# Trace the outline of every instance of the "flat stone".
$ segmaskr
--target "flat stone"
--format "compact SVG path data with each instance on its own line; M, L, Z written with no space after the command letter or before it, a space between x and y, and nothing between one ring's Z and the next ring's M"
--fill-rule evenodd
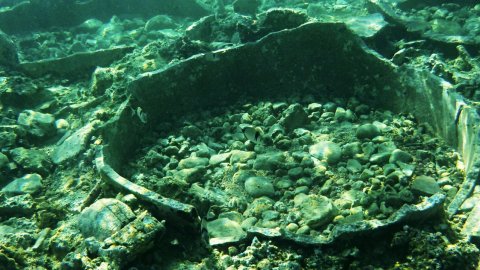
M52 154L52 161L56 164L60 164L76 156L85 149L88 142L94 129L94 123L90 123L81 128L68 137L63 141L60 142L55 148Z
M242 228L239 223L230 219L226 218L218 218L218 219L208 222L206 228L210 237L209 242L211 246L221 245L223 244L234 243L242 240L248 235Z
M373 124L364 124L360 126L359 126L356 131L356 137L359 139L371 139L382 134L381 133L380 129L375 125Z
M245 189L248 194L253 197L258 198L256 197L266 196L270 197L274 195L275 190L270 178L265 177L261 176L252 176L254 177L249 177L245 182Z
M42 177L38 174L28 174L20 178L15 179L1 190L4 193L8 195L34 194L40 191L43 186L42 183Z
M323 141L313 145L309 147L309 153L314 157L320 160L324 160L328 162L330 164L334 164L340 161L342 154L342 153L341 149L339 145L333 142L329 141Z
M441 189L438 184L433 177L426 176L424 175L420 175L422 176L417 176L414 180L411 187L413 191L423 195L432 195L441 192Z
M115 199L108 198L104 199L100 199L82 211L78 219L78 227L85 238L90 237L95 237L97 240L102 241L111 236L118 231L125 225L135 218L135 215L131 209L124 203Z
M389 160L390 156L390 152L380 152L382 153L377 153L372 155L369 160L371 163L376 164L383 164L387 162Z
M294 201L295 206L299 208L302 216L308 226L313 229L317 229L333 220L336 211L330 199L324 196L318 195L311 195L299 194L295 196Z

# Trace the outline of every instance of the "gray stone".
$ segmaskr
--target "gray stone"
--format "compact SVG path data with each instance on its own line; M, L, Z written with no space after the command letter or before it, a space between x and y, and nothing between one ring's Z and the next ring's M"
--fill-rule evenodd
M295 206L299 209L302 216L308 226L313 229L317 229L326 224L330 222L334 217L336 211L330 199L324 196L318 195L311 195L299 194L295 196L294 201Z
M42 183L42 177L38 174L28 174L20 178L15 179L1 190L4 193L8 195L34 194L40 191L43 186Z
M231 152L226 152L228 153L225 153L213 155L210 157L209 162L210 165L217 165L221 163L228 162L231 156Z
M270 197L274 195L275 190L273 185L270 179L266 177L260 176L252 176L254 177L249 177L245 182L245 191L251 196L257 198L257 197L266 196Z
M118 231L135 218L135 216L131 209L124 203L115 199L105 198L107 199L100 199L82 211L78 219L78 227L84 237L95 237L98 241L102 241L111 236Z
M230 163L232 164L241 163L245 163L249 160L255 158L255 152L249 151L236 150L232 150L231 152Z
M204 167L209 164L209 159L207 158L202 158L198 157L194 156L196 157L190 157L180 160L178 166L179 169L188 169L195 168Z
M248 235L242 228L238 222L231 220L227 218L218 218L218 219L208 222L206 228L208 232L209 238L210 236L209 242L211 246L221 245L223 244L234 243L242 240Z
M284 112L284 116L281 120L281 124L284 126L287 131L291 131L294 129L302 127L310 122L309 121L308 115L305 111L302 106L298 104L293 104L295 105L290 105Z
M405 163L408 163L413 161L413 156L406 152L399 149L395 149L392 153L389 160L389 163L394 163L398 161Z
M92 132L94 131L94 127L95 123L90 123L79 129L72 134L63 141L60 142L55 148L52 154L52 161L56 164L60 164L68 160L77 156L81 152L85 149L88 142L91 137Z
M21 147L11 150L12 159L24 169L29 172L39 173L43 175L47 175L52 168L52 164L49 156L44 151L35 149L28 149Z
M423 195L432 195L441 192L441 189L435 179L431 177L423 175L419 176L417 176L414 180L411 187L412 191L416 192Z
M253 167L254 169L259 170L273 171L280 167L284 162L285 161L285 157L283 153L281 152L269 152L269 153L258 155L254 162Z
M54 134L56 130L55 124L55 120L54 116L50 114L46 114L30 110L26 110L19 114L17 122L26 129L27 133L35 137L42 137L49 136Z
M381 133L380 129L375 125L373 124L364 124L360 126L359 126L356 131L356 137L359 139L371 139L382 134Z
M324 160L330 164L334 164L340 161L342 154L342 153L341 149L339 145L333 142L329 141L323 141L313 145L309 147L309 153L316 158L320 160Z

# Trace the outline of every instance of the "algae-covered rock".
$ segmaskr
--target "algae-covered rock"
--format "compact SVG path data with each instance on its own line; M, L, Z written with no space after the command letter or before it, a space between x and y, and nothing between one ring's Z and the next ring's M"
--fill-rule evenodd
M35 209L35 205L33 201L33 197L29 194L19 195L12 197L8 197L4 194L0 193L0 215L5 216L12 215L19 216L28 215L32 214Z
M131 209L124 203L115 199L100 199L88 207L83 210L78 219L78 227L85 238L90 237L95 237L97 240L102 241L121 229L125 225L132 220L135 216Z
M9 195L13 195L32 194L37 193L43 187L42 182L42 177L38 174L28 174L24 176L16 179L0 190Z
M303 127L305 125L309 123L309 120L308 115L301 105L299 104L293 104L295 105L290 105L284 112L284 116L280 121L287 131L291 131L297 128Z
M55 148L52 154L52 160L55 164L59 164L72 158L78 155L85 148L88 141L90 139L91 135L94 130L94 123L90 123L92 124L88 124L74 132L73 134L68 137L58 145Z
M283 163L285 161L285 157L283 153L281 152L269 152L269 153L258 155L254 162L253 167L254 169L259 170L273 171L280 167Z
M204 167L209 164L209 160L208 158L194 157L189 157L179 161L178 168L181 169L186 169L195 168Z
M255 15L259 6L261 1L259 0L235 0L233 3L233 7L234 11L241 14L250 15Z
M441 192L441 190L438 184L434 178L429 176L421 175L422 176L417 176L414 180L411 187L413 191L423 195L432 195Z
M375 125L373 124L365 124L360 126L359 126L356 131L356 134L357 138L362 139L371 139L375 137L380 135L381 133L380 129Z

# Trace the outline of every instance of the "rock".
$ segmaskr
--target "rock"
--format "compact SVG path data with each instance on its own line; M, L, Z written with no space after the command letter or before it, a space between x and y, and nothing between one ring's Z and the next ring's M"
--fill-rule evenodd
M241 163L245 163L249 160L255 158L255 152L249 151L236 150L232 150L231 152L230 163L232 164Z
M0 169L2 169L8 165L9 161L8 157L4 154L0 152Z
M336 143L329 141L323 141L313 145L309 147L309 153L314 157L320 160L324 160L330 164L334 164L340 161L342 154L341 148Z
M277 189L287 189L293 186L294 184L294 182L292 180L288 179L282 179L278 181L277 181L275 185Z
M194 156L195 157L191 157L184 159L180 160L178 166L179 169L188 169L195 168L204 167L209 164L209 159L207 158L202 158Z
M39 173L43 175L48 175L52 167L52 164L49 156L44 151L35 149L28 149L21 147L14 149L10 151L13 160L18 164L24 169L29 172Z
M115 68L109 68L97 67L93 73L92 77L91 88L90 86L92 93L96 96L100 96L104 94L108 88L109 88L113 85L115 77L114 73L118 72L113 69Z
M376 164L383 164L387 162L389 160L390 156L390 152L380 152L382 153L377 153L372 155L369 160L371 163Z
M252 216L257 217L261 217L262 213L265 211L273 209L274 202L271 198L263 196L255 199L249 204L247 208L243 214L246 217L250 217Z
M264 196L270 197L274 195L275 190L273 185L270 179L266 177L260 176L252 176L254 177L249 177L245 182L245 191L251 196L255 198L259 197Z
M418 193L422 195L432 195L441 192L441 189L435 179L431 177L423 175L419 176L417 176L414 180L411 187L412 191Z
M208 222L206 228L208 232L209 238L210 236L209 242L211 246L213 246L231 243L235 243L240 241L244 239L247 235L238 222L231 220L227 218L218 218L218 219Z
M109 261L113 260L116 265L123 266L127 263L133 261L139 255L153 247L155 241L161 239L165 231L164 223L159 221L145 210L137 216L133 221L129 223L109 237L104 240L98 252L99 255Z
M216 155L212 155L209 160L209 164L212 165L217 165L221 163L227 162L230 158L231 156L231 152L227 152L227 153L218 154Z
M333 220L336 211L330 199L324 196L318 195L311 195L299 194L295 196L294 201L295 206L299 209L303 219L308 226L313 229L317 229Z
M205 172L205 168L201 167L196 167L198 168L191 168L183 169L176 171L174 171L173 176L178 179L178 180L188 182L186 183L204 182L202 178L203 178Z
M356 173L362 170L362 166L360 162L358 160L354 159L349 159L347 162L347 170L348 170L353 173Z
M4 131L0 132L0 148L2 148L12 146L16 143L17 135L13 130L11 131Z
M399 149L395 149L392 153L389 160L389 163L394 163L398 161L405 163L408 163L413 161L413 156L406 152Z
M76 156L85 149L88 142L94 129L95 122L86 125L75 132L63 141L60 142L55 148L52 154L52 161L56 164L60 164Z
M348 143L342 146L342 155L348 157L353 157L357 154L361 153L362 151L361 144L358 142L351 142L353 143Z
M19 195L12 197L8 197L4 194L0 193L0 215L4 217L10 215L16 215L14 216L23 215L31 215L35 209L35 205L33 201L33 197L29 194Z
M79 25L78 28L79 30L83 31L94 34L93 33L97 32L98 29L103 26L103 22L97 19L88 19Z
M111 236L118 231L135 218L135 216L131 209L124 203L115 199L105 198L97 201L82 211L78 219L78 227L84 237L95 237L98 241L102 241Z
M356 131L356 137L359 139L371 139L382 134L381 133L380 129L375 125L373 124L364 124L360 126L359 126Z
M19 61L17 51L15 44L12 40L8 35L1 31L0 32L0 65L6 66L10 67L18 65Z
M288 171L288 175L290 178L295 180L296 179L300 178L303 174L303 168L301 167L297 167L293 168L289 170Z
M470 213L462 229L462 234L463 234L476 239L478 241L480 238L480 204L477 204Z
M19 125L23 126L26 129L27 133L35 137L39 137L39 138L52 135L56 132L55 124L55 120L54 116L50 114L46 114L30 110L26 110L20 113L17 121Z
M182 128L181 133L184 137L195 139L202 135L202 131L197 127L193 125L189 125Z
M259 170L274 171L279 168L283 164L285 160L285 155L281 152L271 152L259 155L258 155L254 162L253 167L255 170Z
M341 107L337 107L335 111L334 117L335 119L336 120L340 122L347 120L347 113L345 109Z
M233 3L233 8L236 13L247 15L255 15L259 6L261 1L259 0L235 0Z
M43 186L42 183L42 177L38 174L28 174L16 179L0 190L4 193L11 196L15 195L30 194L34 194L40 191Z
M164 29L175 28L176 26L175 22L168 16L166 15L157 15L148 20L144 27L145 31L149 32L152 31L156 31Z
M287 131L291 131L297 128L303 127L305 125L309 123L309 120L308 115L300 104L293 104L295 105L290 105L284 112L284 117L281 119L280 123L284 126Z

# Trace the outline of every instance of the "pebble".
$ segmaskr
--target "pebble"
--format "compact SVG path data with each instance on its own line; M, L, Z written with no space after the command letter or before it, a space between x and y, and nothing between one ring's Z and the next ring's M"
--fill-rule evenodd
M38 112L31 110L26 110L19 114L17 121L19 125L23 126L29 134L35 137L42 137L49 136L54 134L56 130L55 124L55 120L54 116L50 114L46 114Z
M300 104L293 104L295 105L290 105L284 112L284 116L280 121L287 131L291 131L297 128L303 127L304 125L308 124L309 120L308 115Z
M204 167L209 163L209 159L207 158L202 158L198 157L194 156L196 157L191 157L184 159L180 160L178 166L179 169L189 169L193 168Z
M33 172L38 173L44 175L48 175L52 167L52 163L49 156L43 150L33 149L28 149L21 147L19 147L14 149L10 152L12 159L24 169L29 172Z
M213 155L210 157L209 162L210 165L217 165L221 163L227 162L230 158L231 156L231 152L227 152L225 153Z
M261 176L256 176L252 177L249 177L245 182L245 191L251 196L255 198L257 198L263 196L271 197L274 195L275 191L274 187L270 179L270 178L265 177Z
M391 154L389 161L389 163L394 163L398 161L405 163L408 163L413 161L413 156L406 152L399 149L395 149Z
M242 163L246 163L249 160L255 158L255 152L251 151L233 150L231 152L230 160L230 164Z
M209 242L211 246L218 245L228 243L236 242L244 239L247 235L238 222L231 220L227 218L218 218L218 219L208 222L206 228L208 232L209 236Z
M331 221L332 221L335 215L335 210L333 205L330 199L324 196L318 195L306 195L302 193L294 196L294 201L295 207L298 207L303 219L308 227L313 229L317 229Z

